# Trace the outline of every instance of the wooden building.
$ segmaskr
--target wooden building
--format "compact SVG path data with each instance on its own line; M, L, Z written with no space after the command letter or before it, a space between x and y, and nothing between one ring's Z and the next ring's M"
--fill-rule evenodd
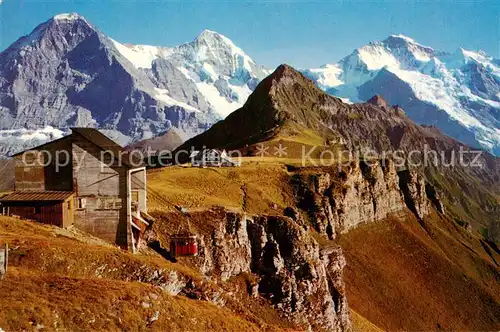
M62 227L67 227L74 224L74 196L72 192L58 191L40 191L20 192L18 191L2 197L2 203L5 207L6 212L11 215L15 215L25 219L37 220L37 221Z
M152 219L147 213L146 170L141 160L136 160L120 146L97 130L92 128L72 128L72 134L15 155L15 192L0 199L0 203L4 208L8 208L9 214L16 214L22 217L65 227L71 225L102 239L130 250L135 251L140 238ZM56 213L52 219L47 212L51 209ZM54 200L55 195L60 198Z

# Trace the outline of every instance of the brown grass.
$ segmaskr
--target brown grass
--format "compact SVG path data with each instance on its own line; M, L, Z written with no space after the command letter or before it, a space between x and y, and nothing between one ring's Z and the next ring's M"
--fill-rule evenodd
M353 331L356 332L382 332L383 330L379 328L375 325L359 314L355 311L354 310L350 310L351 319L352 323Z
M341 237L340 242L348 261L345 276L348 300L351 308L374 324L387 330L498 330L500 326L500 275L498 266L485 252L478 239L463 233L454 227L452 222L433 214L420 225L411 214L404 220L395 219L364 225Z
M11 247L8 273L0 285L0 327L8 331L32 330L43 325L44 330L77 331L124 331L142 331L150 328L160 331L239 331L282 330L292 327L275 312L270 304L258 299L251 299L246 292L246 288L236 283L213 283L205 279L195 270L182 262L172 263L154 254L131 254L109 245L95 245L88 236L63 232L58 228L12 218L0 217L0 244L7 242ZM191 300L182 296L171 296L160 288L157 279L150 279L156 271L166 276L173 272L186 280L192 280L197 285L196 291L208 294L221 293L226 302L226 307L219 307L205 300ZM158 312L160 318L151 324L148 320ZM226 297L228 291L239 296Z
M83 279L33 273L20 268L11 268L6 279L0 282L1 291L0 296L0 326L10 331L32 330L38 327L48 331L143 331L153 329L159 331L204 331L208 330L249 331L260 331L258 326L242 319L225 308L221 308L207 302L191 300L181 297L169 295L150 285L136 282L124 282L113 280ZM153 322L149 320L157 314L159 319Z
M148 177L148 184L150 195L149 203L152 210L168 211L173 209L175 205L193 209L206 209L215 205L219 205L251 213L272 213L281 212L285 207L295 203L285 184L289 182L289 175L284 164L251 162L245 163L241 167L219 168L168 167L158 171L151 172Z

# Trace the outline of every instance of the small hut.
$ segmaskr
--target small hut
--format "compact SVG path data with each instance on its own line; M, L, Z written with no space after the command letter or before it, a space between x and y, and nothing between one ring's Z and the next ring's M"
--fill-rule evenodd
M67 227L74 224L74 193L69 191L15 191L0 198L2 214L14 215L26 219L37 221L43 223L55 225L61 227Z

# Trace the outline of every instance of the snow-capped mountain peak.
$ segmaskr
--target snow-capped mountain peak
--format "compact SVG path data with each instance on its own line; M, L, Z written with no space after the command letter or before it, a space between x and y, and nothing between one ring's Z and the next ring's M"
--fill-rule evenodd
M70 13L57 15L36 27L30 35L21 38L0 54L0 132L6 143L13 134L12 130L32 130L36 134L40 128L56 128L64 131L71 126L99 127L123 142L151 137L176 127L188 138L203 131L216 121L242 106L260 81L271 72L257 64L239 47L224 35L210 30L204 30L191 42L172 47L127 44L107 37L79 14ZM364 102L378 93L390 103L400 105L415 122L438 126L443 132L473 146L481 146L500 156L500 61L481 52L459 49L453 54L437 51L403 35L393 35L381 41L372 42L357 49L337 63L328 64L319 68L302 70L322 89L348 102ZM20 135L22 142L26 136Z
M318 69L305 70L304 73L317 82L320 87L336 96L346 98L354 102L362 102L376 94L381 94L392 104L397 104L403 107L409 116L418 123L436 125L445 133L473 146L483 147L496 154L500 154L500 71L499 62L481 51L477 52L460 49L453 54L437 51L430 47L423 45L404 35L393 35L380 42L373 42L359 48L336 64L332 64Z
M418 44L414 39L402 34L392 34L394 35L390 35L389 38L394 38L401 39L407 42L411 43Z
M394 47L402 47L400 46L407 47L409 44L417 46L420 48L425 49L430 51L434 51L434 49L433 48L419 43L414 39L405 35L401 34L393 34L395 35L391 35L381 42L386 45L391 45Z
M70 21L81 20L86 21L85 18L77 13L60 13L62 14L55 15L53 18L54 20L59 21Z
M52 34L47 37L53 42L55 37L58 39L63 38L69 40L82 33L87 34L95 29L80 15L72 13L73 14L60 14L38 25L30 34L21 37L11 45L2 54L15 52L17 50L29 47L33 44L41 41L48 32L52 32ZM75 31L69 31L71 27L75 27ZM59 34L54 32L57 30L64 32Z
M269 72L257 64L240 48L224 35L210 30L204 30L195 40L173 48L172 53L168 58L185 76L189 80L193 82L206 99L209 105L223 118L236 109L242 106L259 81L265 77Z
M228 38L221 34L211 30L204 30L193 42L187 43L177 47L177 51L181 53L194 64L203 66L204 64L215 65L223 69L223 75L234 74L243 69L250 72L256 67L255 63L242 49L238 47ZM213 79L217 79L214 74L221 74L212 72L205 66L208 75Z
M234 46L233 42L228 38L221 34L215 31L207 29L204 29L195 39L195 41L202 42L209 42L217 39L222 40L228 44Z
M206 30L191 42L175 47L125 44L106 36L79 14L68 13L58 15L39 25L27 36L23 37L0 54L0 137L0 154L7 154L42 141L46 134L39 132L41 128L56 128L63 131L72 126L99 127L123 143L152 137L176 127L188 138L204 131L215 122L242 106L257 84L268 74L228 38L214 31ZM16 130L29 130L35 140L16 134ZM11 146L4 146L14 135L16 143Z

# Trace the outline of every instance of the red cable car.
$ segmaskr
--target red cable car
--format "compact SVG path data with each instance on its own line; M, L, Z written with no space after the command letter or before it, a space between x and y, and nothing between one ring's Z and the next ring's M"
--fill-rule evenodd
M179 233L171 236L170 239L170 251L174 257L177 256L197 256L198 252L197 235L190 233Z

